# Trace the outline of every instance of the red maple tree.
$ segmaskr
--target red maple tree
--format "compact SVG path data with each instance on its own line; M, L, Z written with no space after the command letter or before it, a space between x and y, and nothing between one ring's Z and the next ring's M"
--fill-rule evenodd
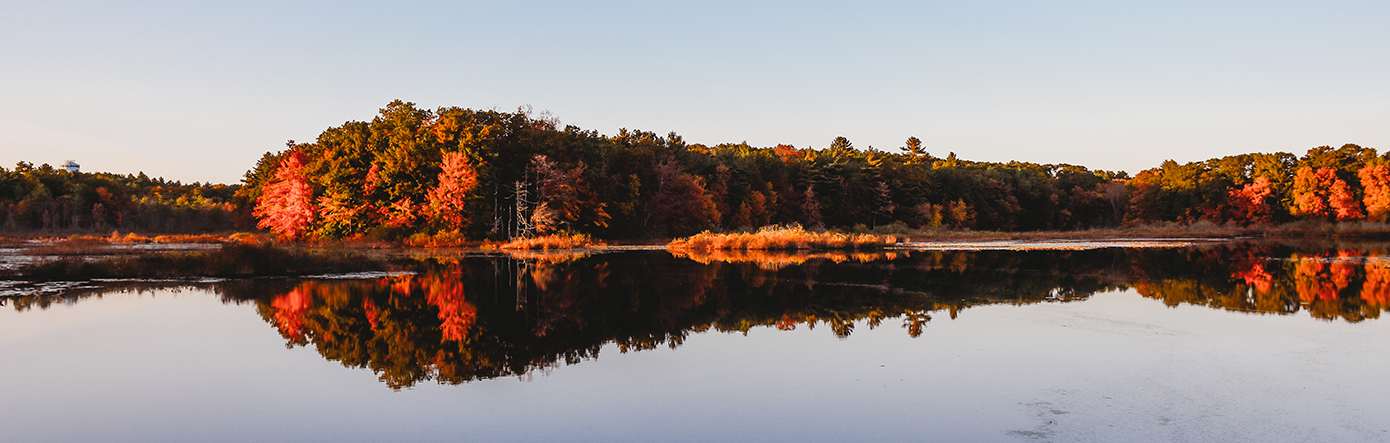
M1363 213L1349 185L1338 177L1333 169L1304 167L1296 172L1292 190L1294 202L1291 212L1295 215L1324 218L1334 215L1337 220L1348 220L1362 217Z
M1272 222L1272 210L1265 200L1272 194L1271 183L1267 178L1262 176L1255 179L1253 183L1247 184L1239 190L1231 190L1229 196L1235 213L1233 218L1248 223Z
M1361 168L1358 172L1364 194L1363 201L1370 220L1383 221L1390 212L1390 167L1383 165L1369 165Z
M433 219L440 222L450 229L455 230L461 229L466 221L464 214L465 195L477 185L478 177L467 156L460 152L451 152L443 155L442 170L438 177L439 184L428 193L428 202L426 208L427 214Z
M1362 218L1364 215L1349 186L1344 180L1336 179L1332 186L1328 196L1329 203L1333 210L1338 221L1357 219Z
M285 238L294 239L301 237L315 220L316 210L313 200L312 189L303 170L304 156L299 152L291 152L281 163L272 181L264 187L253 213L259 220L257 227L267 228Z

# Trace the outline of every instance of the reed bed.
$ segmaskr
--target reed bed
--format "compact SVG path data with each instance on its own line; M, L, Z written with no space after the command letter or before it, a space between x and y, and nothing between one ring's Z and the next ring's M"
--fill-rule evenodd
M432 235L420 233L404 239L401 243L406 246L430 248L453 248L464 247L478 242L472 241L461 233L450 231L443 231Z
M605 243L594 241L588 235L580 234L572 235L548 235L536 237L514 239L500 246L501 249L524 250L530 250L569 249L603 247Z
M897 238L891 235L849 234L826 232L818 233L805 230L797 225L792 227L765 227L754 233L738 233L716 234L708 231L686 238L674 240L667 245L668 249L677 250L800 250L869 249L878 248L891 245L897 242Z

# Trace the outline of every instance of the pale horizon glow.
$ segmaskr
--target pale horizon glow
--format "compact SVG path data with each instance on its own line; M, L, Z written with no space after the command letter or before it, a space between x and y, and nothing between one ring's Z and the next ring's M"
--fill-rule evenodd
M400 99L431 109L442 106L510 110L527 104L569 124L611 135L621 128L680 134L688 143L738 143L823 148L836 136L846 136L858 147L894 151L911 135L922 139L930 154L982 161L1064 163L1134 173L1172 159L1182 163L1247 152L1303 152L1314 146L1352 144L1390 150L1390 30L1383 26L1390 4L1379 2L1165 2L1154 4L1001 1L832 3L704 2L697 4L626 2L393 3L248 1L225 4L55 1L0 4L1 72L0 165L9 168L19 161L56 165L73 158L88 172L144 173L187 182L236 183L264 152L282 150L286 140L312 141L322 130L352 120L369 120L391 100Z

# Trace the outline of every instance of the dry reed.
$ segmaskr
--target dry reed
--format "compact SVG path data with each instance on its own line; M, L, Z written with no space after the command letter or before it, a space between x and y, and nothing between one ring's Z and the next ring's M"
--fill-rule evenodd
M668 249L679 250L800 250L823 249L863 249L876 248L891 245L897 242L897 237L888 235L848 234L825 232L819 233L807 231L797 225L792 227L765 227L754 233L738 233L716 234L708 231L686 238L674 240L667 245Z
M584 234L562 235L558 234L527 238L516 238L500 246L501 249L520 249L535 250L590 248L606 246L606 244L592 240L589 236Z

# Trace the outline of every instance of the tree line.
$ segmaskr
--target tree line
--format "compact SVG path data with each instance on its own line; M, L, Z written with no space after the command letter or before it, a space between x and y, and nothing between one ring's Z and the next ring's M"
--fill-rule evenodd
M255 202L260 225L288 236L394 238L450 232L473 238L503 238L558 231L586 233L605 238L658 237L782 224L851 229L896 224L909 228L948 228L1012 231L1082 229L1151 222L1278 223L1299 220L1384 220L1390 207L1390 160L1358 145L1313 148L1300 158L1288 153L1238 155L1184 164L1169 161L1134 176L1064 164L978 162L931 155L915 136L893 151L858 148L842 136L822 150L784 145L759 148L744 143L709 146L685 142L679 135L625 130L609 137L524 113L447 108L430 111L396 100L370 122L350 122L326 130L313 143L291 143L285 151L266 154L245 179L245 200Z
M1301 157L1286 153L1236 155L1183 164L1168 160L1158 167L1141 172L1128 182L1130 208L1125 219L1132 221L1167 221L1190 222L1204 220L1219 223L1255 224L1288 222L1298 220L1384 222L1390 211L1390 153L1379 157L1375 149L1348 144L1336 149L1326 146L1310 149Z
M391 240L446 234L461 239L504 239L556 232L581 233L608 239L654 238L786 224L832 229L935 228L1012 231L1073 230L1161 222L1255 225L1300 221L1384 221L1390 210L1390 158L1358 145L1313 148L1301 157L1289 153L1245 154L1183 164L1172 161L1134 175L1065 164L979 162L931 154L915 136L893 149L860 148L841 136L825 147L753 147L746 143L707 145L687 142L678 135L624 129L607 136L523 111L509 112L448 107L430 110L395 100L370 121L351 121L325 130L312 143L289 142L284 150L264 154L238 185L182 184L143 176L78 173L21 163L13 170L0 169L0 219L9 231L84 230L206 231L265 228L289 238L343 239L360 237Z
M13 170L0 167L0 232L58 232L116 230L179 233L221 231L252 224L246 213L237 211L236 193L242 186L198 183L185 184L160 178L151 178L142 172L137 175L71 172L45 164L38 166L20 161Z
M609 137L527 113L445 108L430 111L396 100L370 122L355 121L327 129L313 143L290 143L284 151L266 154L247 175L240 196L257 204L252 211L261 225L288 237L341 238L359 236L394 239L445 232L472 238L503 238L564 231L610 238L647 238L783 224L833 228L870 228L893 224L911 227L1007 230L1078 229L1123 224L1129 204L1124 172L1093 171L1080 166L977 162L930 155L916 138L909 138L898 152L858 148L842 136L824 150L783 145L763 149L743 143L710 146L685 142L679 135L625 130Z

